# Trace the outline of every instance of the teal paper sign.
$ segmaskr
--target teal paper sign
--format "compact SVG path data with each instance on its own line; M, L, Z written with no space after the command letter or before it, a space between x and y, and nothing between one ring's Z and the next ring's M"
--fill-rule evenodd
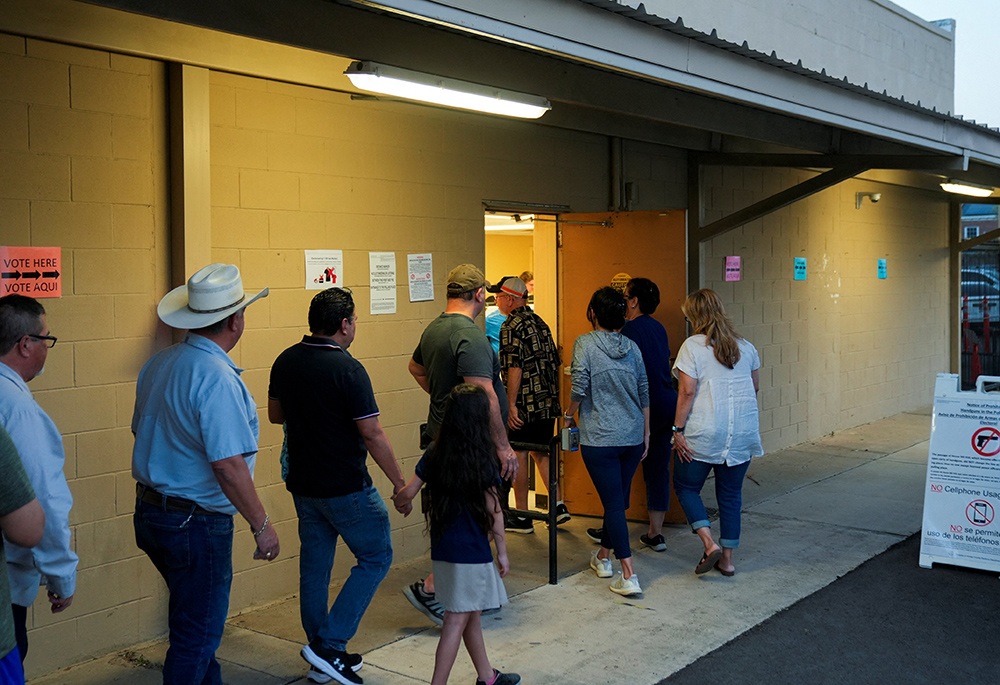
M879 279L887 279L887 259L877 259L877 275Z
M803 257L794 257L794 280L807 280L807 258Z

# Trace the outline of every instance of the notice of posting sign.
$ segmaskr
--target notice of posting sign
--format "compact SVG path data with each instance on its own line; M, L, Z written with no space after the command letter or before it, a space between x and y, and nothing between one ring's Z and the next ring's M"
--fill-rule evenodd
M35 298L54 298L61 297L61 247L6 247L0 246L0 296L19 294Z
M955 374L937 374L924 503L920 558L920 566L928 568L936 562L1000 572L1000 526L996 520L996 512L1000 507L1000 393L982 392L983 384L990 378L980 377L976 391L961 392L959 376Z

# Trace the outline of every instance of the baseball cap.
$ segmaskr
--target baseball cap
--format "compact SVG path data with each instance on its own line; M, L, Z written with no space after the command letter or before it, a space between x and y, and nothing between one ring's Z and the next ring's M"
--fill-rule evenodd
M488 292L495 293L499 293L503 292L519 298L527 298L527 287L520 277L516 276L506 276L501 279L497 285L493 286L487 287Z
M447 288L450 293L459 294L477 289L489 285L487 282L483 273L478 267L472 264L461 264L452 269L449 273L447 279Z

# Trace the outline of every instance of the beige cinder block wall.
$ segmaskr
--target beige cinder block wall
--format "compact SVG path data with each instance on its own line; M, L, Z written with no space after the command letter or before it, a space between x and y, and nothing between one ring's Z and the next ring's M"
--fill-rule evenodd
M444 309L444 281L449 268L466 261L484 265L483 199L564 204L590 210L607 208L608 144L604 137L554 130L531 123L389 102L355 101L343 94L215 72L211 76L212 258L240 265L247 288L271 287L271 296L248 311L248 331L233 353L261 410L261 448L255 480L283 542L283 559L264 567L251 561L252 537L238 532L235 543L236 572L231 611L294 592L297 586L297 538L294 508L279 476L278 459L282 438L281 429L266 422L268 372L275 357L305 333L308 304L315 291L305 291L304 249L341 249L344 256L344 284L353 289L361 324L351 352L366 366L376 391L382 421L408 478L418 457L418 425L426 419L427 397L407 371L408 361L424 327ZM368 251L395 251L397 275L397 314L370 316ZM389 503L396 561L423 554L429 547L419 512L404 520ZM433 253L435 301L410 304L406 280L407 254ZM371 460L369 470L386 500L392 489ZM344 575L351 563L350 554L338 555L335 574Z
M50 329L60 342L50 351L45 373L28 386L64 436L67 476L75 501L71 516L75 546L80 558L77 592L70 610L51 615L43 587L29 614L31 649L26 665L29 677L163 632L162 587L151 564L135 547L132 529L134 486L130 471L132 437L129 429L137 374L146 358L168 339L156 324L155 303L167 287L165 83L163 64L0 33L0 245L61 247L62 299L43 299Z
M933 193L854 178L707 242L702 249L703 284L720 292L739 331L759 349L762 358L760 416L765 449L774 450L931 403L935 374L948 369L948 279L947 204ZM708 222L808 178L812 174L790 170L710 168L703 171ZM742 280L733 284L724 282L724 262L726 255L742 256ZM793 257L807 257L807 281L793 281ZM855 192L882 192L878 205L865 200L860 210L855 207ZM887 258L888 279L877 279L878 258Z

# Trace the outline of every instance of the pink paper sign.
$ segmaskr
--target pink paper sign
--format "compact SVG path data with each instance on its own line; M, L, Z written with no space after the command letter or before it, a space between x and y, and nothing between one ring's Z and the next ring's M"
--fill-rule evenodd
M741 256L727 256L725 264L725 282L740 281L741 277Z

